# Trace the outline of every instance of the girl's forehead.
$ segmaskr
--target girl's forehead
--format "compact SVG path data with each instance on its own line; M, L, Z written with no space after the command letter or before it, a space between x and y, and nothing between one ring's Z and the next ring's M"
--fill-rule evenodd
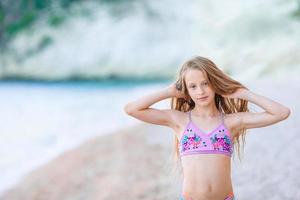
M188 69L185 75L185 80L187 84L191 83L195 83L204 81L206 80L206 76L205 75L201 70L195 69Z

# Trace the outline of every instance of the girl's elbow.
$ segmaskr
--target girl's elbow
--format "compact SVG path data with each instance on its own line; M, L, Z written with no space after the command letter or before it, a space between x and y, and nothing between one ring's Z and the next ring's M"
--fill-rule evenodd
M286 108L286 118L284 119L288 118L291 112L292 111L288 108Z
M131 104L130 106L130 103L127 104L123 107L125 108L123 108L126 114L131 115L134 113L134 109L133 111Z
M289 108L285 107L282 112L281 115L281 120L284 120L288 118L291 112Z
M129 103L125 105L123 109L125 112L127 114L131 116L137 115L136 114L140 111L142 110L140 109L133 104L131 103Z

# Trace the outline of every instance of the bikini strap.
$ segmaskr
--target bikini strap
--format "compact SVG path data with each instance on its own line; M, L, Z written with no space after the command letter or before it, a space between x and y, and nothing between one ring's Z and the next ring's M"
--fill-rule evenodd
M191 119L191 109L188 114L189 114L189 121L193 121Z
M224 114L225 113L221 112L221 122L224 123Z

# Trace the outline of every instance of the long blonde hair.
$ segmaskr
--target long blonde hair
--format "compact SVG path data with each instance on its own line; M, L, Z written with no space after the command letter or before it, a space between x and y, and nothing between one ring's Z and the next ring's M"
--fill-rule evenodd
M186 112L192 110L195 106L195 104L188 93L185 81L185 75L188 69L197 69L202 71L205 76L211 87L215 92L215 98L214 98L216 106L220 112L227 114L239 112L248 112L248 101L239 99L235 99L225 98L220 95L225 95L230 94L234 92L239 88L247 88L239 82L231 78L222 71L210 60L206 58L200 56L196 56L188 60L184 63L180 69L176 82L176 87L185 93L187 99L173 97L171 100L171 108L177 110ZM237 134L233 139L234 146L238 153L239 160L241 160L240 147L240 138L242 138L243 146L243 152L244 150L246 129L237 130ZM181 161L179 154L178 146L179 142L176 136L174 136L174 156L176 163Z

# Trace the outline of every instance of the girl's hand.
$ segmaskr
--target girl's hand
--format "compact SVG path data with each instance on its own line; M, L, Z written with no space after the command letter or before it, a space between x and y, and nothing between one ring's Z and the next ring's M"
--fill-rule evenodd
M187 99L186 96L183 91L183 88L179 85L175 83L173 83L167 87L167 91L170 96L173 97L182 98L186 100Z
M230 94L225 95L221 95L221 96L234 99L236 98L237 99L247 99L247 97L250 92L248 89L244 88L238 88L236 91Z

